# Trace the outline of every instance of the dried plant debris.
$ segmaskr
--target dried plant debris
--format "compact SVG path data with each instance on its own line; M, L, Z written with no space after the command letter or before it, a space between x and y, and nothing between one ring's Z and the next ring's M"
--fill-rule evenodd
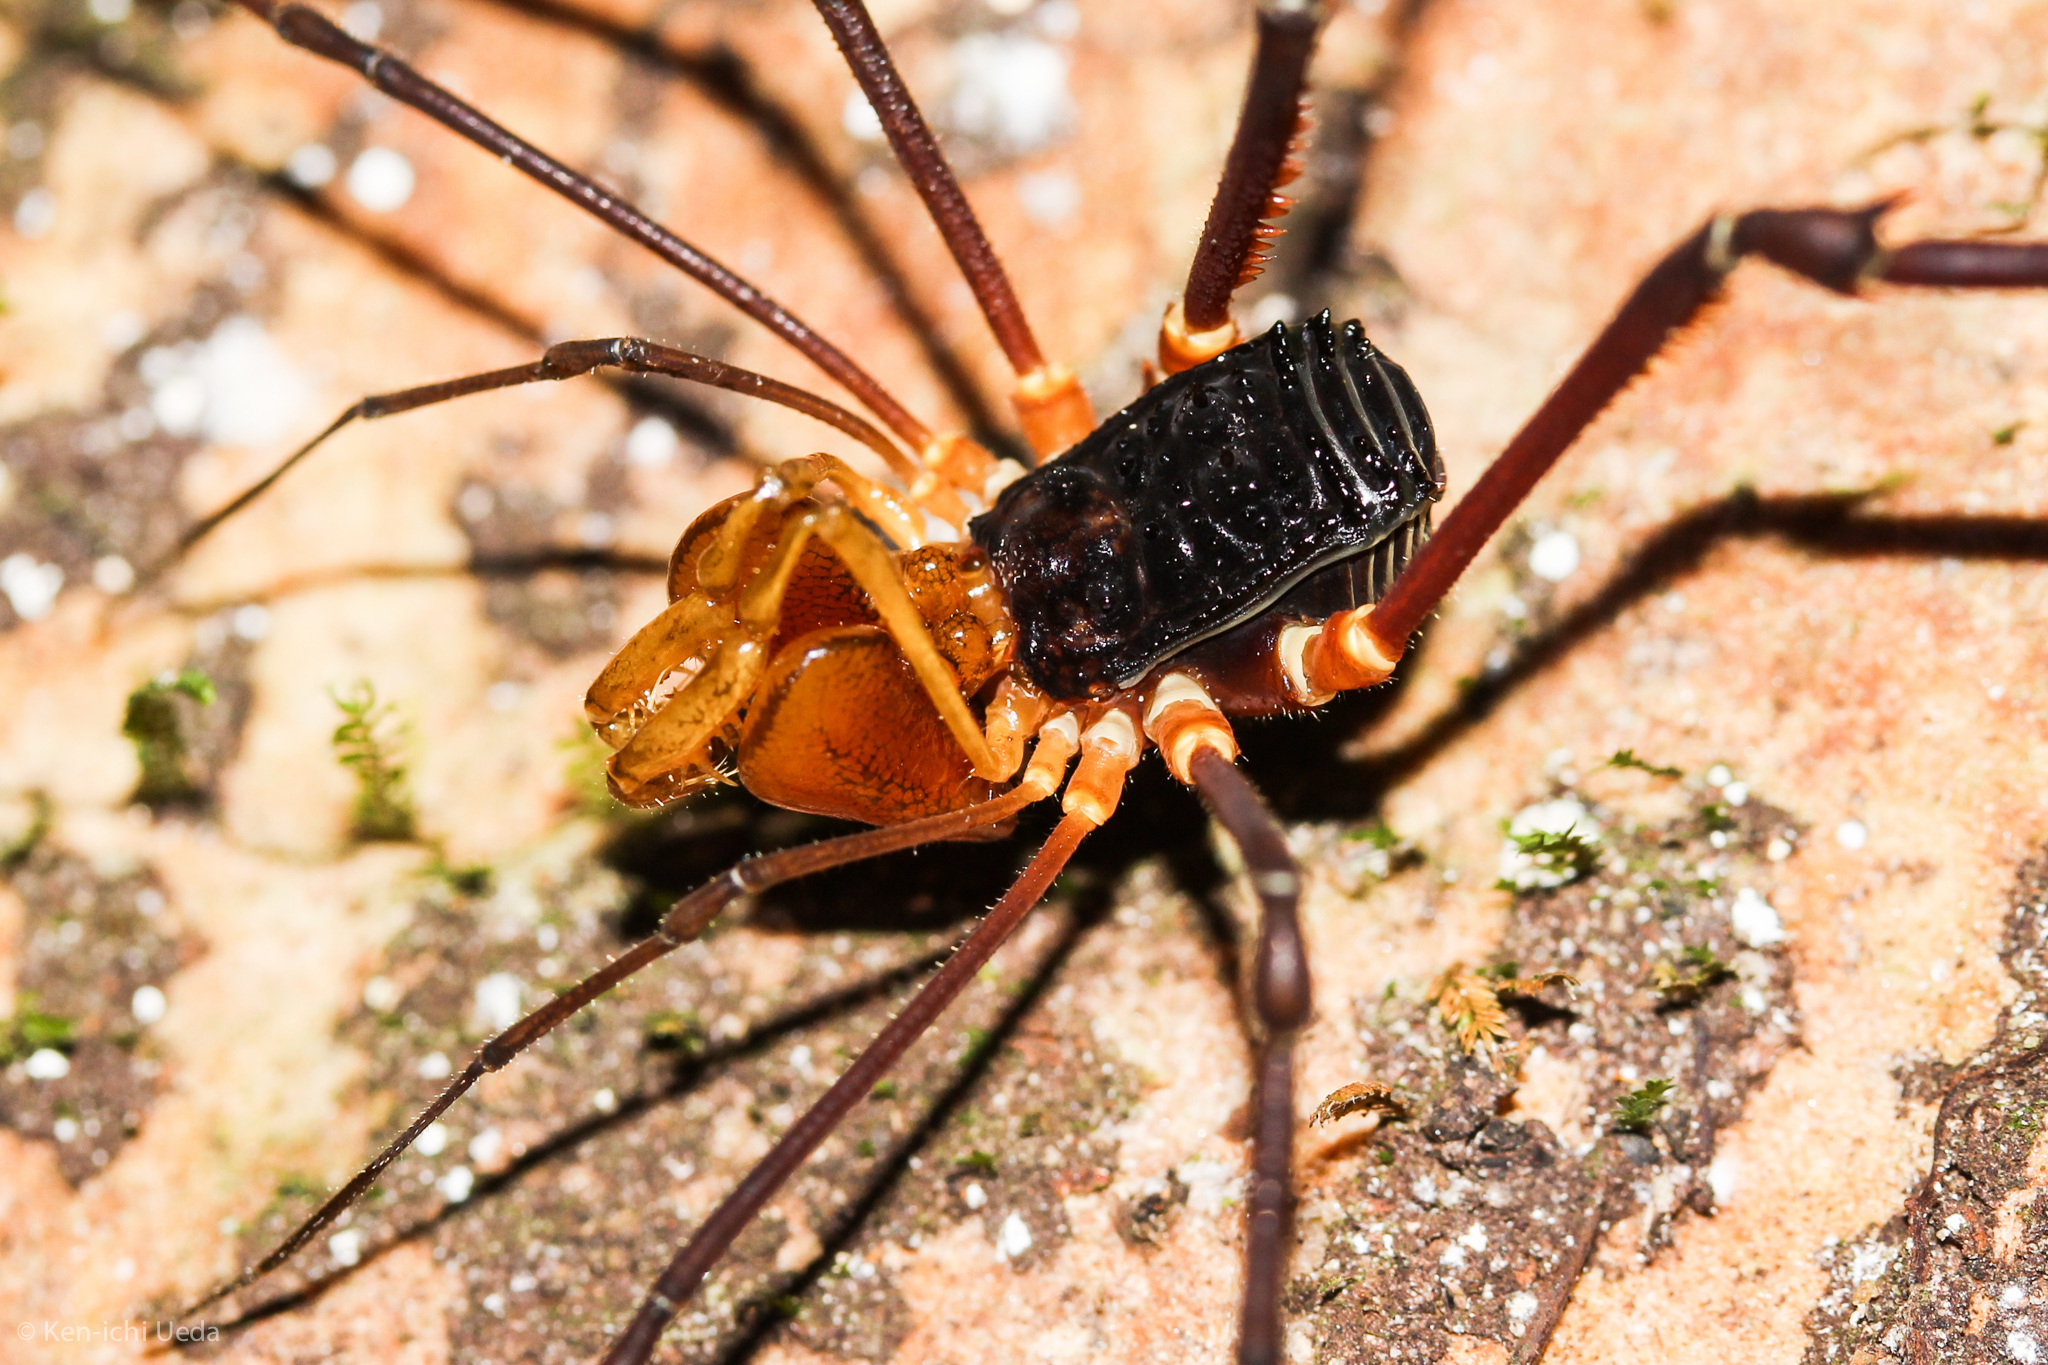
M1458 971L1438 1000L1398 994L1355 1004L1363 1050L1356 1071L1386 1084L1414 1118L1380 1126L1355 1157L1310 1170L1298 1224L1304 1248L1289 1292L1294 1310L1311 1314L1319 1362L1441 1361L1454 1334L1492 1339L1521 1357L1544 1340L1598 1240L1608 1261L1647 1263L1669 1240L1673 1218L1712 1206L1704 1177L1717 1137L1797 1036L1783 951L1746 943L1736 921L1740 894L1769 908L1770 847L1792 824L1784 814L1749 798L1711 818L1696 814L1666 829L1638 829L1608 810L1559 811L1559 828L1599 829L1598 860L1570 882L1521 891L1501 952L1507 961L1483 974ZM1490 1004L1500 1017L1480 1032L1524 1057L1524 1068L1577 1073L1582 1102L1559 1131L1512 1108L1521 1080L1472 1055L1462 1043ZM1688 959L1692 947L1729 966L1679 1000L1659 988L1658 964ZM1567 1004L1503 993L1504 986L1543 987L1549 980L1521 978L1513 963L1566 964L1581 984ZM1465 1009L1455 1020L1440 1007L1455 994Z
M1353 1082L1342 1087L1325 1097L1312 1113L1309 1121L1312 1126L1321 1126L1353 1113L1365 1112L1393 1116L1403 1116L1407 1111L1388 1086L1375 1082Z
M140 1128L160 1086L160 1065L149 1042L149 1027L163 1017L167 1003L162 987L198 951L195 943L175 927L160 885L146 869L88 861L44 837L12 863L5 876L26 910L12 1013L0 1022L0 1122L29 1137L55 1142L59 1172L75 1186L102 1169Z
M761 924L817 921L815 908L780 902L742 928L723 923L562 1027L452 1109L345 1220L241 1301L243 1311L321 1285L402 1237L423 1239L468 1288L450 1320L465 1357L543 1362L587 1360L602 1351L684 1237L890 1018L953 944L958 932L762 931ZM1074 917L1050 905L743 1235L666 1337L669 1359L718 1361L771 1333L847 1359L888 1359L912 1325L893 1276L901 1253L968 1223L1013 1267L1036 1265L1069 1238L1064 1198L1107 1189L1116 1174L1113 1124L1128 1116L1139 1087L1123 1066L1096 1052L1071 993L1034 994L1051 959L1079 974L1112 970L1091 948L1068 963ZM365 1086L383 1112L374 1129L389 1134L430 1099L484 1038L619 950L618 913L634 891L565 834L553 852L491 871L487 896L468 895L447 877L421 880L414 923L390 945L343 1034L368 1055ZM259 1257L326 1195L325 1179L289 1179L243 1233L241 1255ZM832 890L790 887L788 900ZM763 961L783 964L764 985Z
M1520 1056L1512 1044L1503 1047L1508 1035L1507 1016L1501 997L1539 998L1546 989L1555 986L1575 993L1578 983L1568 972L1546 971L1530 976L1516 975L1516 964L1510 962L1474 971L1455 963L1430 986L1426 994L1464 1051L1479 1056L1492 1066L1517 1065Z
M1805 1365L1858 1361L1952 1362L1964 1365L2048 1360L2048 1118L2048 853L2022 865L2005 923L2000 955L2020 990L2001 1014L1992 1043L1957 1069L1926 1073L1939 1097L1931 1168L1891 1220L1821 1250L1820 1261L1829 1285L1806 1320L1810 1338Z

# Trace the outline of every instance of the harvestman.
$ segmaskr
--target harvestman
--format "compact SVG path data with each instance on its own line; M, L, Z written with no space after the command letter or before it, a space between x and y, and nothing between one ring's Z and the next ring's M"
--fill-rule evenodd
M844 353L724 266L391 57L300 5L239 0L292 44L347 66L640 243L776 332L859 400L881 425L790 385L649 341L618 338L557 344L536 363L364 399L266 477L187 533L181 551L232 516L341 426L479 392L610 368L691 379L783 404L819 420L882 457L901 487L875 483L827 454L783 462L686 531L670 566L670 607L626 644L591 689L585 710L613 752L608 775L621 800L654 805L734 776L769 801L877 824L873 830L748 860L676 904L649 938L493 1039L398 1137L268 1256L195 1309L266 1275L342 1212L462 1093L610 988L699 934L731 903L791 879L930 842L987 834L1029 805L1061 792L1062 819L1010 889L921 991L680 1248L606 1358L639 1363L734 1238L1015 931L1090 830L1113 814L1125 775L1152 746L1243 852L1262 910L1250 986L1257 1024L1240 1362L1281 1358L1281 1282L1290 1238L1294 1037L1311 1015L1296 868L1277 824L1240 770L1228 717L1304 710L1389 677L1418 627L1546 470L1751 254L1846 296L1866 283L1989 289L2048 284L2048 244L1933 240L1882 248L1874 232L1890 201L1854 210L1815 208L1718 214L1664 257L1432 537L1428 511L1442 484L1426 414L1406 377L1350 324L1337 334L1325 318L1244 341L1228 308L1277 233L1321 7L1313 0L1271 0L1260 8L1249 91L1186 286L1160 326L1158 386L1099 428L1072 371L1043 357L1007 277L859 0L816 2L1016 374L1013 407L1039 463L1031 468L921 423Z

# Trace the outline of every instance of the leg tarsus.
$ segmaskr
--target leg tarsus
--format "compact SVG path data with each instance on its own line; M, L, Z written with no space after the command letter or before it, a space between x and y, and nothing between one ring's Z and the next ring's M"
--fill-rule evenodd
M913 450L930 441L932 433L853 360L749 282L585 176L512 133L395 56L355 39L320 13L296 2L280 5L271 0L237 0L291 44L356 71L375 88L427 115L686 273L777 334L846 388Z
M1240 850L1262 910L1250 992L1262 1036L1254 1048L1253 1160L1248 1196L1244 1294L1237 1358L1241 1365L1278 1365L1284 1339L1280 1299L1289 1248L1293 1202L1291 1167L1294 1127L1292 1051L1296 1035L1311 1015L1310 979L1298 914L1300 876L1282 831L1251 783L1218 749L1196 750L1189 764L1199 798Z
M911 1002L881 1032L820 1099L791 1126L771 1150L703 1222L678 1252L605 1357L606 1365L645 1365L669 1322L729 1246L796 1170L963 990L1043 896L1094 823L1085 816L1066 815L1008 891Z
M1861 282L1873 279L1900 285L1973 288L2048 287L2048 243L1923 240L1888 251L1877 241L1875 225L1896 201L1888 199L1855 209L1764 209L1716 217L1671 251L1644 277L1573 367L1398 576L1370 616L1371 634L1395 656L1542 475L1718 291L1721 280L1745 254L1758 255L1838 293L1854 294Z
M677 901L652 933L571 988L484 1043L477 1054L431 1103L360 1171L256 1265L185 1309L187 1317L252 1284L279 1266L360 1198L377 1176L410 1147L418 1135L488 1073L498 1070L585 1006L659 958L699 936L730 903L803 876L924 844L971 836L979 829L1009 820L1045 792L1021 788L974 807L923 820L853 834L743 860L727 872Z
M538 361L371 396L359 400L262 478L186 531L170 555L141 575L147 582L173 567L201 540L264 493L332 436L351 423L396 415L463 397L539 382L564 380L605 368L682 379L724 389L788 407L836 429L876 451L906 483L922 472L914 461L869 422L826 399L772 378L672 347L635 338L621 337L562 342L549 347Z

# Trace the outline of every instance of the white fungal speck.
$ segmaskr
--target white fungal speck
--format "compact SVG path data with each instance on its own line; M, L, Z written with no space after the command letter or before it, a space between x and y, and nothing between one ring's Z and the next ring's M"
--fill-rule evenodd
M1005 1218L997 1237L997 1252L1006 1259L1016 1259L1028 1251L1034 1243L1029 1229L1019 1214L1012 1212Z
M452 1071L452 1064L444 1052L435 1051L424 1055L415 1064L415 1073L423 1079L432 1080L445 1079Z
M1535 1295L1527 1291L1517 1291L1509 1296L1505 1305L1511 1332L1518 1337L1522 1336L1538 1310L1539 1302Z
M2015 1309L2024 1305L2027 1300L2027 1290L2023 1284L2010 1284L2000 1292L1999 1301L2002 1308Z
M664 467L672 462L680 449L680 440L674 427L667 421L659 417L650 416L640 420L629 430L625 444L626 459L630 464L642 467Z
M1733 780L1732 772L1725 764L1716 764L1707 771L1705 779L1708 784L1718 788L1723 787Z
M361 998L365 1007L376 1013L389 1013L395 1010L402 1001L403 995L401 988L389 978L380 975L371 977L364 985Z
M352 1267L360 1262L365 1234L359 1229L349 1228L333 1234L328 1240L329 1253L337 1266Z
M1732 1157L1724 1154L1716 1156L1709 1166L1706 1175L1707 1182L1717 1206L1725 1206L1730 1203L1738 1184L1739 1166Z
M17 201L13 216L13 223L16 234L26 240L35 240L47 236L55 225L57 207L55 197L48 188L38 187L30 190Z
M186 436L203 433L210 442L260 447L279 440L298 423L312 396L308 382L256 318L240 314L223 322L204 343L153 348L143 356L138 372L150 387L149 414L168 434Z
M363 149L350 165L345 182L349 195L364 208L377 213L392 212L403 206L413 194L416 182L414 171L410 163L401 153L389 148L374 146Z
M1014 33L975 33L955 43L952 50L957 82L949 105L952 125L962 133L991 139L1007 151L1021 154L1046 147L1073 125L1073 108L1067 87L1068 57L1061 49L1040 39Z
M1878 1279L1889 1268L1896 1256L1896 1249L1880 1243L1867 1243L1856 1247L1852 1250L1846 1272L1852 1282L1865 1283Z
M26 552L17 552L0 560L0 593L5 595L16 615L25 621L36 621L48 616L62 587L64 576L62 568L54 563L42 563Z
M2023 1329L2016 1329L2008 1334L2006 1341L2007 1350L2012 1359L2022 1365L2035 1365L2041 1358L2040 1347L2035 1337L2029 1332Z
M1867 827L1860 821L1851 819L1843 822L1835 830L1835 838L1839 845L1846 849L1853 851L1864 848L1868 839Z
M269 633L271 617L269 609L263 605L251 603L236 608L231 618L231 628L236 638L253 643L266 639Z
M61 1143L73 1141L79 1136L80 1126L76 1119L67 1116L58 1118L52 1124L52 1135L55 1140Z
M197 373L205 388L205 435L216 444L266 446L282 438L295 427L311 398L310 386L256 318L240 314L223 322L201 348Z
M1462 1269L1467 1263L1467 1251L1461 1246L1454 1244L1445 1249L1440 1256L1440 1264L1453 1270Z
M962 1191L963 1201L970 1210L978 1210L985 1206L988 1198L984 1189L979 1183L969 1183Z
M1730 910L1731 923L1737 937L1751 948L1762 948L1782 942L1787 938L1778 912L1752 889L1745 887L1738 890Z
M498 972L487 975L478 982L475 990L472 1017L491 1033L502 1031L518 1021L522 1015L523 990L517 978L508 973Z
M333 151L321 143L307 143L294 150L288 157L283 168L286 176L296 185L305 189L317 189L331 182L338 170L338 161Z
M132 994L130 1006L131 1014L139 1024L149 1025L159 1022L165 1015L167 1004L166 998L159 987L145 984Z
M502 1153L504 1148L504 1138L500 1129L492 1126L475 1135L466 1146L469 1159L480 1166L491 1166Z
M846 134L857 141L868 143L881 143L885 136L881 119L859 88L849 92L842 108L841 123Z
M598 1112L609 1114L615 1112L618 1107L618 1100L615 1091L609 1087L605 1087L598 1090L592 1097L592 1105Z
M1488 1246L1488 1237L1484 1227L1476 1223L1457 1238L1458 1244L1474 1252L1484 1252Z
M424 1156L431 1157L439 1155L446 1149L449 1138L449 1132L445 1125L437 1121L428 1125L419 1135L413 1145L415 1151Z
M205 417L207 395L204 381L194 373L179 373L166 378L152 389L150 407L152 415L165 432L175 436L188 436L197 433Z
M444 1197L452 1203L466 1202L475 1187L475 1177L467 1166L457 1166L451 1169L436 1182L436 1187Z
M1553 583L1561 582L1572 575L1580 567L1581 555L1579 543L1571 531L1553 530L1537 538L1530 550L1528 560L1530 571L1538 577Z
M63 1053L51 1048L41 1048L32 1053L23 1064L25 1073L30 1079L45 1081L61 1079L70 1073L71 1065L68 1059Z
M384 16L380 5L374 0L358 0L344 8L340 17L340 26L351 36L364 43L374 42L380 34Z
M136 581L133 566L122 556L110 554L96 558L90 574L95 587L111 595L120 595L130 590Z
M1016 184L1017 198L1027 217L1038 226L1053 229L1065 228L1072 224L1080 209L1082 194L1079 182L1069 173L1057 169L1020 176Z

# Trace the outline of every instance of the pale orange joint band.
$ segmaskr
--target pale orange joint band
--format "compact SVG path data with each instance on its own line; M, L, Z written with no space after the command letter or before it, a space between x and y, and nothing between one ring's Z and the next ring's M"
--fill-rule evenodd
M1237 345L1241 337L1234 317L1218 328L1193 332L1188 331L1182 301L1174 300L1168 307L1160 327L1158 353L1160 367L1168 375L1179 373L1208 361Z
M1155 686L1146 707L1144 731L1160 750L1172 776L1185 784L1192 784L1191 765L1194 755L1202 749L1213 749L1233 763L1239 754L1235 738L1225 715L1193 677L1183 673L1168 673Z
M1018 789L1030 791L1033 800L1041 799L1056 790L1068 764L1081 745L1078 723L1072 713L1063 713L1042 724L1038 732L1038 742Z
M1096 423L1091 403L1072 370L1063 365L1049 363L1020 377L1012 394L1012 403L1032 449L1043 459L1064 451L1091 433Z
M1106 822L1118 804L1126 773L1137 764L1143 742L1129 713L1119 708L1105 713L1081 735L1082 755L1063 796L1062 807L1065 814L1080 816L1097 825Z
M1390 677L1399 661L1401 650L1389 651L1370 628L1371 607L1361 607L1331 616L1305 650L1305 681L1312 692L1330 693L1375 685Z

